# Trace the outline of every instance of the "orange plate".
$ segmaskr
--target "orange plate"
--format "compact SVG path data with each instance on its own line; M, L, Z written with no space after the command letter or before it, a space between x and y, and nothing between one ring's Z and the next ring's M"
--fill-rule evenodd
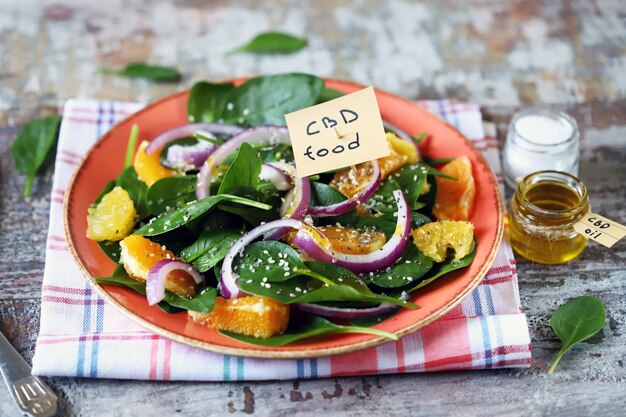
M148 330L181 343L215 352L251 357L292 358L318 357L354 351L386 343L388 339L370 335L348 334L322 336L281 347L261 347L242 343L228 338L211 329L197 325L188 319L186 314L168 314L156 307L149 307L145 297L123 287L96 285L93 276L110 276L115 266L100 249L98 245L85 237L87 211L108 180L116 178L123 168L124 153L132 124L139 124L142 138L152 138L162 131L187 123L186 105L188 90L171 95L154 103L119 123L100 139L83 159L69 184L64 206L65 231L71 252L89 282L108 303ZM468 268L450 274L414 294L412 301L422 306L417 310L405 309L390 319L378 324L376 328L404 336L424 327L450 310L477 286L492 263L503 234L503 210L496 181L485 160L457 130L410 101L382 91L375 91L383 118L414 135L426 131L430 137L420 148L431 157L455 157L466 154L472 162L476 186L476 198L472 218L478 243L476 258ZM364 86L342 81L329 79L326 86L347 93L357 91Z

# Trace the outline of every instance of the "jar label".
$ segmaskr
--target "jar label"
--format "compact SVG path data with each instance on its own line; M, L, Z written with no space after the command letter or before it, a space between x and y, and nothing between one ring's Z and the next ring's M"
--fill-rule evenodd
M574 224L575 231L585 237L593 240L609 248L612 246L626 235L626 226L620 224L616 222L599 215L589 212Z

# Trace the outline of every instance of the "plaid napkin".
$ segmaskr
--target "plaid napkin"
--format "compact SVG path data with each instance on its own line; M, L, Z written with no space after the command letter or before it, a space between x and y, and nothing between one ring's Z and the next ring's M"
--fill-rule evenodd
M83 155L99 137L118 121L142 107L137 103L104 102L88 100L69 100L65 105L59 140L51 201L51 209L42 292L40 331L33 360L33 373L43 375L163 380L259 380L328 377L332 376L529 366L530 360L530 339L525 316L520 306L515 263L509 243L505 239L498 252L494 264L480 285L454 309L442 318L425 328L396 342L353 353L317 359L293 360L252 359L218 354L189 347L151 333L138 326L103 301L87 283L70 254L63 232L62 215L63 196L70 177ZM502 184L494 125L484 125L478 106L447 101L421 102L432 112L439 115L465 134L488 159Z

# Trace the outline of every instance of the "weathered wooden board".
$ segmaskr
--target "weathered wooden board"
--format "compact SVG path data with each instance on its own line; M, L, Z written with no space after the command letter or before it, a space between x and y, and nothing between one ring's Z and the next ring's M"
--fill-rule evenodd
M25 178L14 171L9 147L22 122L53 112L70 96L146 102L190 85L198 79L301 70L371 84L411 98L453 98L478 102L499 127L500 144L511 116L520 106L539 103L555 105L576 117L583 132L580 176L587 184L594 211L626 223L626 18L621 1L473 1L381 2L373 0L308 2L290 1L183 2L113 1L100 4L75 0L50 2L0 0L0 237L3 266L0 270L0 329L29 361L32 356L39 318L39 302L53 165L47 165L34 185L32 198L21 198ZM534 416L623 415L626 404L626 298L626 244L620 243L609 251L592 244L580 258L564 266L543 266L519 260L520 294L529 318L536 366L526 370L509 370L257 383L159 383L58 378L48 379L60 398L60 415L109 415L132 416L151 413L191 415L249 414L278 416L331 414L336 415L507 415ZM560 347L548 324L551 312L567 299L589 293L598 294L607 305L608 321L604 331L566 355L556 374L548 378L541 367L549 364ZM223 56L223 52L270 27L309 37L310 47L293 56ZM116 78L98 73L100 66L122 66L135 60L178 66L186 76L179 86ZM0 416L16 414L6 391L0 389Z

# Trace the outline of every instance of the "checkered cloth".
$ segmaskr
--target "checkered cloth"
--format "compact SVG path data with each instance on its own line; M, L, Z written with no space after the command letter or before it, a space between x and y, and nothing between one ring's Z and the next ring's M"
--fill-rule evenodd
M41 325L33 361L33 373L40 375L166 380L260 380L326 377L330 376L512 367L524 367L530 364L530 339L525 316L520 306L515 263L509 243L505 240L499 249L493 265L480 285L454 309L431 325L399 341L353 353L315 359L295 360L254 359L217 354L189 347L146 331L104 302L88 284L70 254L63 232L62 209L63 196L72 173L82 157L98 138L118 121L141 108L140 104L83 100L69 100L65 105L59 139L51 201L50 218L41 304ZM422 102L430 111L445 119L466 135L489 161L501 184L500 166L494 126L483 124L479 109L476 105L444 101Z

